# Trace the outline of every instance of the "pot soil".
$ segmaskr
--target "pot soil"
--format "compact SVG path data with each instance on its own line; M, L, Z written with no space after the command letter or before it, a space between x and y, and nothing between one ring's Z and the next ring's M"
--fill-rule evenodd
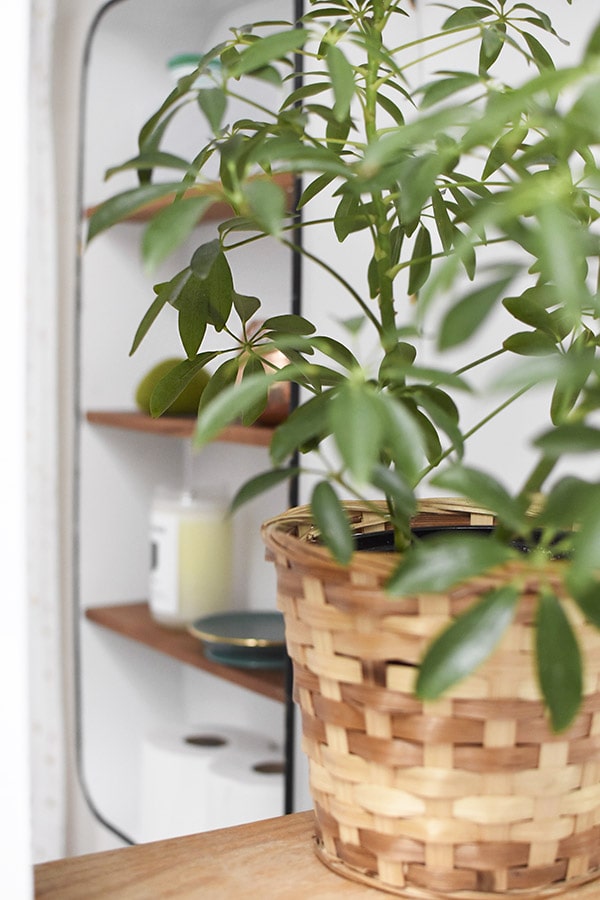
M413 898L476 898L577 896L578 887L600 877L600 632L585 621L564 593L560 571L568 562L556 560L551 588L566 601L587 661L582 712L568 731L555 736L548 727L534 672L532 631L538 577L525 557L443 593L391 598L382 588L396 561L392 552L357 552L348 568L337 565L316 538L308 507L300 507L266 522L262 529L268 557L276 564L279 607L284 614L287 646L294 665L294 698L301 709L304 751L308 755L316 822L316 851L320 859L339 874L401 896ZM427 644L453 618L516 570L523 576L523 591L515 621L490 659L439 701L423 703L413 695L415 670ZM415 527L494 526L486 512L452 500L426 500L415 520ZM356 503L347 505L355 530L365 533L381 530L384 517Z

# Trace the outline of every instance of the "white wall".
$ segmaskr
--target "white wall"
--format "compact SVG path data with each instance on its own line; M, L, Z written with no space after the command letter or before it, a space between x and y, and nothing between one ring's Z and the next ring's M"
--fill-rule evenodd
M2 712L2 765L0 772L0 865L3 895L19 900L31 895L28 747L27 653L26 648L27 618L26 612L25 481L25 259L27 135L26 131L29 4L3 4L0 15L0 107L3 111L3 139L0 145L0 169L11 176L4 179L0 234L4 295L2 328L0 332L0 382L3 396L2 413L4 422L0 476L0 570L2 574L2 648L0 654L0 708Z

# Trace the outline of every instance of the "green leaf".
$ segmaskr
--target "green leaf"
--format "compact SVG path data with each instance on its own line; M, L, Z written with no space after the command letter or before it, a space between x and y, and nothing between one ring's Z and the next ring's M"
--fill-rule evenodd
M581 388L571 384L557 381L552 393L550 412L551 420L554 425L559 425L566 423L579 397Z
M576 530L573 537L573 550L570 575L571 583L588 584L597 578L600 567L599 563L600 533L600 506L598 502L598 486L591 490L587 503L579 511Z
M428 435L424 435L421 425L421 418L418 412L413 413L405 403L397 401L387 394L382 394L380 407L385 418L384 426L383 445L394 461L396 467L409 484L413 485L417 481L424 462Z
M194 446L199 449L214 440L221 430L243 415L245 411L262 398L264 392L278 377L278 373L271 374L257 373L246 379L239 384L230 385L221 391L210 403L201 405L194 436Z
M157 294L154 300L144 315L136 331L129 354L131 356L137 349L161 311L168 302L169 298L170 286L168 283L155 287Z
M516 354L524 356L545 356L557 353L556 341L546 333L541 331L531 331L515 333L505 340L502 345L504 349Z
M438 347L443 350L460 345L470 338L483 323L489 314L495 307L499 298L503 293L513 277L511 273L466 295L450 309L441 323L438 340Z
M348 179L348 170L346 164L340 160L336 151L319 145L309 145L301 141L283 136L277 137L264 141L249 154L248 162L256 162L265 168L276 163L284 164L289 171L299 171L303 173L312 171Z
M464 450L464 440L458 424L458 412L454 403L448 395L440 389L425 385L411 389L411 395L436 426L444 431L448 436L456 453L462 458Z
M278 485L293 478L298 475L300 469L294 468L285 468L269 470L253 477L243 484L233 497L230 507L233 513L245 504Z
M297 450L301 451L316 438L320 439L329 433L329 423L328 416L331 391L326 391L312 397L292 411L286 420L277 427L271 441L270 452L274 465L280 465Z
M180 272L169 282L164 286L168 294L168 301L173 308L178 310L187 304L194 301L202 287L203 282L195 276L188 266Z
M218 239L214 239L202 245L195 251L192 257L190 265L193 272L200 279L207 279L211 269L219 255L222 253L220 241Z
M543 509L539 515L538 520L542 526L571 530L579 520L588 503L595 504L600 508L600 490L598 486L574 476L564 476L553 485L545 496Z
M377 394L364 383L346 382L336 395L332 396L329 406L329 421L339 454L354 479L360 484L367 484L373 468L379 458L379 454L384 427L384 423L379 407Z
M542 271L555 286L557 295L574 324L581 318L582 280L587 269L587 263L585 258L588 229L579 227L573 218L558 201L543 200L542 194L537 212L539 230L536 236L535 247Z
M205 365L216 357L216 353L210 351L198 355L191 359L183 360L171 369L158 383L151 394L150 403L150 412L153 417L159 417L166 411Z
M283 99L281 109L291 107L310 97L317 95L324 92L329 92L331 89L331 83L327 81L306 84L292 92Z
M278 68L273 65L269 65L258 69L256 69L249 73L252 77L265 82L278 88L280 88L282 84L282 76Z
M253 424L266 409L268 401L268 386L265 385L263 392L252 401L248 403L241 415L241 420L242 424L248 426ZM240 369L241 383L248 379L260 374L264 371L263 360L255 355L251 355Z
M402 185L400 204L402 221L404 224L415 220L419 217L423 209L436 189L436 179L444 167L445 161L439 152L408 159L399 165L399 175Z
M427 650L421 663L416 682L416 693L422 700L434 700L481 665L493 651L512 621L520 594L518 589L511 584L488 593L475 605L462 614L434 640Z
M150 222L145 230L142 243L142 255L145 266L148 271L153 271L173 252L186 240L213 201L210 197L191 197L180 199L159 212Z
M248 322L261 306L260 300L254 296L244 295L234 292L233 297L233 305L242 323Z
M441 101L446 99L460 91L477 84L481 83L480 77L476 74L465 72L461 72L446 78L440 78L424 86L421 107L424 109L432 106Z
M600 629L600 583L596 580L591 579L581 582L577 579L571 578L569 573L567 577L567 585L571 595L588 620L596 627Z
M540 72L546 69L556 69L551 56L541 43L531 34L527 32L523 32L523 36L528 46L535 64Z
M337 121L344 122L348 117L352 100L355 90L354 70L339 47L333 44L329 44L326 51L326 60L331 79L334 96L334 103L333 112Z
M246 158L247 150L246 143L241 133L237 132L218 143L218 148L220 156L219 169L219 178L224 191L230 196L236 196L239 189L239 183L246 170Z
M336 236L339 242L343 242L350 234L363 230L369 226L369 218L363 208L359 198L355 197L351 193L346 193L342 197L335 212L333 223Z
M432 421L419 409L415 406L412 413L420 430L420 439L423 445L426 458L430 465L437 467L442 459L443 449L438 431ZM421 473L416 473L415 481L419 480ZM403 470L408 474L407 470L403 466Z
M403 530L408 531L410 519L416 512L417 504L414 493L401 471L382 465L375 465L372 475L372 484L392 500L393 506L392 518L396 524L401 516Z
M561 425L545 433L533 441L534 445L550 458L557 458L567 454L574 454L597 452L600 448L600 430L588 426L581 423L574 423Z
M244 185L243 192L251 211L253 217L266 234L277 236L281 233L282 227L286 212L286 196L284 191L274 182L268 180L258 179Z
M314 333L315 327L310 321L298 315L286 314L272 316L264 321L263 325L264 331L280 332L301 335L306 335Z
M247 49L238 54L236 58L227 64L230 75L235 78L255 71L274 61L282 59L291 53L300 49L307 40L308 32L300 27L264 36L250 45Z
M432 249L430 233L425 226L421 226L416 238L411 259L408 289L408 294L412 296L416 294L426 282L430 272L432 259L431 254Z
M222 362L213 373L201 396L199 407L200 410L207 406L227 387L234 385L237 381L240 367L240 357L236 356Z
M465 496L496 514L503 523L513 530L518 532L525 527L525 511L522 504L512 498L503 486L487 472L459 465L454 465L438 475L432 480L434 484L460 496Z
M101 203L89 218L87 238L89 242L100 233L104 231L138 211L152 202L182 189L180 181L160 184L148 184L121 192Z
M452 247L453 242L454 230L448 211L448 207L443 198L442 194L439 190L435 190L432 195L432 199L433 209L436 225L443 249L445 253L449 253Z
M405 119L402 110L388 97L380 92L377 96L377 103L392 119L397 125L403 126L405 123Z
M311 507L314 521L321 534L323 540L335 559L344 566L350 562L354 549L354 543L347 516L332 486L327 481L321 481L314 488L311 498Z
M538 676L541 690L549 712L552 729L556 732L564 731L572 722L580 708L582 696L582 672L580 651L575 634L558 598L549 592L540 595L536 621L536 651Z
M491 15L493 11L482 6L470 6L467 8L459 9L447 18L442 26L443 31L458 28L466 28L481 24L480 20Z
M512 163L517 150L521 147L528 133L528 127L519 125L501 136L491 148L482 173L482 180L486 180L492 174L504 165Z
M430 537L415 544L406 555L390 578L388 589L390 593L407 595L419 592L438 592L446 590L456 584L493 567L500 565L514 556L514 550L490 537L478 535L457 535L449 534Z
M205 334L207 325L206 305L203 301L205 297L202 284L193 275L188 284L188 288L185 293L186 301L180 303L178 313L178 331L183 346L188 357L192 357L197 353Z
M379 380L386 385L390 384L395 385L404 385L406 381L407 367L412 365L416 357L416 348L407 342L399 341L391 350L387 351L381 362L378 375Z
M298 210L302 209L307 203L320 193L333 181L335 176L332 174L326 173L317 177L307 185L302 194L298 203Z
M221 252L217 256L206 278L203 283L205 287L207 307L207 320L218 331L223 329L228 319L233 304L234 292L233 278L229 264L225 254Z
M160 107L144 124L140 130L138 138L138 145L141 150L150 151L155 150L158 146L156 135L162 136L162 131L165 122L169 121L181 106L180 102L187 89L195 79L195 75L185 79L181 79L177 86L169 94Z
M595 57L600 56L600 23L593 30L585 48L585 54L584 58L587 60Z
M547 309L549 301L547 293L537 287L525 290L520 295L506 298L502 301L503 305L514 318L523 323L557 338L555 322Z
M587 330L579 334L568 350L566 356L567 365L561 368L556 374L556 381L551 402L551 417L553 424L560 424L564 423L580 397L594 364L596 350L595 343L595 336ZM565 356L561 362L565 363Z
M216 87L212 88L202 89L198 91L198 102L200 107L207 119L214 133L219 132L227 106L227 98L225 93L221 88Z
M318 336L311 339L310 343L314 349L322 353L332 359L346 369L351 370L359 365L357 360L353 353L342 343L332 338L325 336Z
M482 41L480 49L479 62L479 72L485 75L498 58L505 42L506 31L506 27L502 22L492 24L483 30Z
M105 174L105 178L108 179L118 173L133 169L137 171L144 170L152 170L156 168L168 168L180 170L187 172L190 170L190 162L179 156L166 152L157 150L139 154L139 155L128 160L126 162L108 169Z
M337 120L334 115L334 111L327 109L325 116L327 122L326 133L326 146L338 155L341 155L350 131L351 123L350 116L341 121Z

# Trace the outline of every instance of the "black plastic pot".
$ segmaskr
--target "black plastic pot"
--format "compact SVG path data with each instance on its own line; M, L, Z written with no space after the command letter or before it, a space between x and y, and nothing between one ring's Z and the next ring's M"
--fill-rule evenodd
M494 533L495 526L483 525L460 525L442 527L432 526L416 527L412 529L413 536L417 539L426 539L431 536L451 533L456 534L479 534L483 536L489 536ZM394 552L394 534L392 530L382 530L380 531L354 535L356 549L360 551L383 552ZM531 543L516 537L512 542L512 546L524 553L530 552L533 548ZM535 531L532 536L534 541L538 541L542 533ZM567 534L559 534L553 543L557 543ZM555 558L563 558L568 554L556 553Z

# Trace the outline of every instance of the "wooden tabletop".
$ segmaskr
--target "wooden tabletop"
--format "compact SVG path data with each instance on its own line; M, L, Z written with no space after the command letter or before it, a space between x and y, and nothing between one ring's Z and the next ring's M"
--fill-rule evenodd
M158 900L163 897L211 900L313 900L365 899L382 900L381 892L349 881L330 871L316 858L313 849L313 813L305 812L220 830L44 863L35 867L35 897L56 900L114 900Z
M386 895L379 890L356 883L331 871L317 859L313 849L313 812L303 812L235 827L115 850L49 862L35 866L35 897L56 900L157 900L161 898L193 898L197 900L340 900L381 900ZM557 900L598 900L600 889L597 882L558 895Z

